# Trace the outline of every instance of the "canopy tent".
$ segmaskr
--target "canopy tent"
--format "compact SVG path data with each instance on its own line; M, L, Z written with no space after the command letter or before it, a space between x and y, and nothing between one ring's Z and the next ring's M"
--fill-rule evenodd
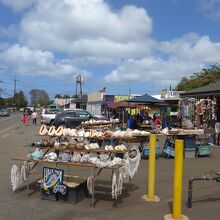
M131 100L127 100L127 102L137 103L148 104L154 104L161 105L166 104L161 100L157 99L147 94L144 95L130 99Z

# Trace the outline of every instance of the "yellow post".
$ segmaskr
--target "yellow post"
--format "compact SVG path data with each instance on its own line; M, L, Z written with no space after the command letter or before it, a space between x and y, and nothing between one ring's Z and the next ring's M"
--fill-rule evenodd
M156 158L156 135L154 134L150 134L150 142L149 153L148 176L148 191L147 195L143 196L144 200L150 202L156 202L160 201L159 197L154 194L155 192L155 176Z
M176 140L175 145L175 150L174 169L174 182L173 201L173 213L165 216L165 220L179 219L180 220L185 220L189 219L185 216L181 214L182 204L182 185L183 167L183 140Z

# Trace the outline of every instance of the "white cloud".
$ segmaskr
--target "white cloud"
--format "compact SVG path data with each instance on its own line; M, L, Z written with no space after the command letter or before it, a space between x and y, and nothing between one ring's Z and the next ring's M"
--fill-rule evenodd
M115 83L143 82L150 83L151 86L161 87L162 86L176 85L180 80L184 76L186 76L195 71L200 71L203 66L202 64L194 62L185 62L174 58L169 60L163 60L158 57L148 57L143 59L135 60L130 60L125 62L117 68L108 75L104 77L106 82Z
M2 65L9 66L10 70L22 75L28 75L51 76L57 78L62 78L70 76L72 77L74 73L79 72L83 72L85 78L89 77L91 74L87 71L80 69L76 67L72 64L71 60L66 59L60 60L56 60L52 52L48 52L50 51L30 50L28 47L15 44L0 54L0 58Z
M95 67L102 64L103 72L106 71L104 64L108 64L107 70L114 65L114 69L108 75L103 76L106 82L115 84L120 83L145 82L160 88L171 84L176 85L183 76L188 76L195 72L199 71L207 65L215 63L220 63L220 43L211 41L210 36L200 36L195 33L190 33L180 38L160 42L152 39L151 35L153 28L152 18L150 17L145 9L130 5L125 6L115 12L104 0L55 0L19 1L19 3L12 1L0 0L17 11L26 9L22 15L19 32L14 25L5 28L0 26L0 33L6 36L13 36L16 30L18 38L18 43L10 46L6 44L0 44L1 51L0 56L0 62L11 68L12 72L29 75L44 75L67 78L75 73L84 72L86 78L92 74L83 69L87 67ZM220 0L210 0L211 6L206 4L208 1L203 0L200 9L209 12L213 10L213 5L217 4ZM174 0L173 3L179 2Z
M220 0L197 0L197 6L199 10L200 11L205 14L208 18L215 20L219 20L220 18Z
M105 81L110 83L141 82L145 82L150 83L155 86L169 86L170 84L175 85L180 81L182 77L192 75L193 72L198 72L207 65L216 63L220 63L220 43L216 43L211 41L208 36L204 36L200 37L195 34L189 34L181 38L170 41L162 42L158 42L157 50L159 51L157 56L152 56L144 57L140 59L135 59L124 62L105 77Z
M136 6L124 6L120 11L114 12L105 1L89 0L46 0L48 1L39 0L37 5L24 15L21 22L21 38L22 42L32 48L37 48L43 50L50 50L54 52L59 52L66 53L75 58L86 58L95 60L96 56L99 60L102 56L104 63L106 58L114 60L135 57L140 57L149 53L154 43L150 38L150 35L152 31L152 20L148 15L145 9L134 7Z
M191 34L186 35L181 38L175 39L170 41L162 42L158 45L160 51L161 51L170 55L171 56L176 57L177 59L185 61L192 60L195 62L212 63L220 62L220 43L216 42L212 42L209 37L210 36L200 36L194 33L189 33Z
M11 7L12 8L16 11L21 11L30 7L34 4L34 2L38 1L36 0L0 0L1 2L7 6Z

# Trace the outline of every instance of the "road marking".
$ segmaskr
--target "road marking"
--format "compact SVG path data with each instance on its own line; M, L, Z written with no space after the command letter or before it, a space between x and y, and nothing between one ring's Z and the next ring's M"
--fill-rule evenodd
M1 138L4 138L10 135L11 134L4 134L6 135L2 135Z
M0 120L0 122L3 121L12 119L17 117L21 115L15 115L17 116L10 117Z
M0 131L0 133L2 133L6 131L16 127L17 126L13 125L5 129Z

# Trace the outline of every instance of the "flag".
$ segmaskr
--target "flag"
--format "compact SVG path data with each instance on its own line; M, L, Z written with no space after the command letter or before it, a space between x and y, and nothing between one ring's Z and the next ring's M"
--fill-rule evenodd
M107 91L105 86L104 88L103 86L103 88L98 91L104 93Z

